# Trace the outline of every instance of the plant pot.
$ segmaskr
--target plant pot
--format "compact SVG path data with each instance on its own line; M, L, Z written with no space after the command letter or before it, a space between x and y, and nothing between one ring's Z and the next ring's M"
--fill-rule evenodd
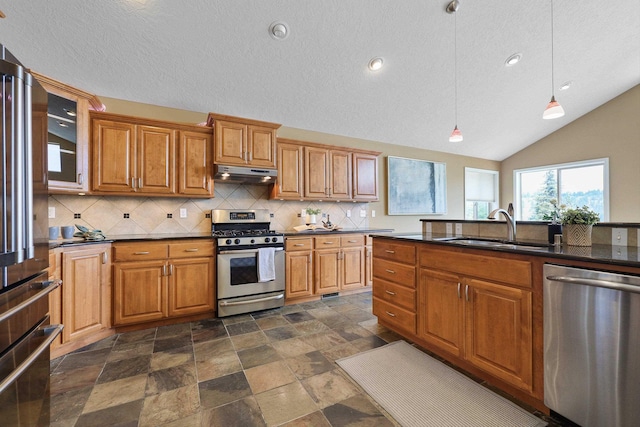
M308 225L312 224L316 224L317 219L315 214L307 214L306 217L306 224Z
M563 226L564 234L564 240L568 245L573 246L592 246L592 231L593 225L579 224L567 224Z
M549 244L554 244L554 238L556 234L562 234L562 225L560 224L549 224L548 227L548 240Z

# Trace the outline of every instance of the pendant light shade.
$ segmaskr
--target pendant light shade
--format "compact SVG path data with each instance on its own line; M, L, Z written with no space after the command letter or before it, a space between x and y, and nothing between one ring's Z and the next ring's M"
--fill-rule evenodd
M549 103L545 109L542 118L545 119L553 119L561 117L565 114L564 110L560 104L556 100L554 94L554 27L553 20L554 16L553 9L553 0L551 0L551 60L552 64L551 69L551 84L552 94L551 99Z
M463 136L461 132L456 125L449 138L449 142L459 142L463 141Z
M561 117L565 114L563 107L556 101L554 96L552 96L551 100L547 106L543 113L543 119L553 119Z
M455 116L456 124L449 138L449 142L459 142L463 141L463 137L462 132L458 129L457 122L457 18L455 14L458 10L460 4L458 0L452 0L448 5L446 9L447 13L454 14L454 79L455 101Z

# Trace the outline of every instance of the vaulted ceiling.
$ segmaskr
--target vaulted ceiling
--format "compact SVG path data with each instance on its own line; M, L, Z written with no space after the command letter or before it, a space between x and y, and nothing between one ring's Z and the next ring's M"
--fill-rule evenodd
M461 1L458 12L449 15L445 10L449 1L317 0L191 0L184 2L161 0L53 0L6 2L0 6L7 18L0 20L0 41L26 65L41 73L97 95L200 112L214 112L275 122L291 127L495 160L502 160L640 83L640 2L636 0L553 0L553 44L551 0ZM542 113L553 92L567 114L556 120L542 120ZM288 25L288 36L281 41L269 36L269 26L278 20ZM456 121L456 73L457 77L457 123L465 137L461 143L447 141ZM383 69L373 72L366 67L372 57L383 57ZM506 59L517 52L523 57L517 65L505 66ZM457 74L453 45L457 39ZM572 83L568 90L558 89L566 82ZM552 44L554 78L552 83Z

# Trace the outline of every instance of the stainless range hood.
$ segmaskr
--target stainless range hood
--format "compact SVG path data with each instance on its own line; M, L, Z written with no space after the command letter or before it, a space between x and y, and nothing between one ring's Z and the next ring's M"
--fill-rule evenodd
M236 166L220 165L216 164L214 167L214 180L221 182L257 184L269 184L275 182L277 175L277 169L265 169L254 167L246 167Z

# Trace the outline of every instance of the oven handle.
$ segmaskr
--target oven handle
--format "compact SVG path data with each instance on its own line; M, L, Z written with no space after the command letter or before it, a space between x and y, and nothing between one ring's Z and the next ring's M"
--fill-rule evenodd
M225 300L219 301L220 306L232 306L250 304L254 303L274 300L278 300L284 298L284 294L279 294L277 295L263 298L247 300L231 302L229 302Z
M42 329L44 333L49 335L33 352L13 371L0 383L0 395L13 383L39 358L41 354L47 350L52 343L62 331L64 327L63 325L52 325Z
M252 253L256 253L259 251L256 249L247 249L245 250L225 250L227 251L222 250L217 253L219 254L243 254ZM275 248L273 249L277 252L284 251L284 248Z

